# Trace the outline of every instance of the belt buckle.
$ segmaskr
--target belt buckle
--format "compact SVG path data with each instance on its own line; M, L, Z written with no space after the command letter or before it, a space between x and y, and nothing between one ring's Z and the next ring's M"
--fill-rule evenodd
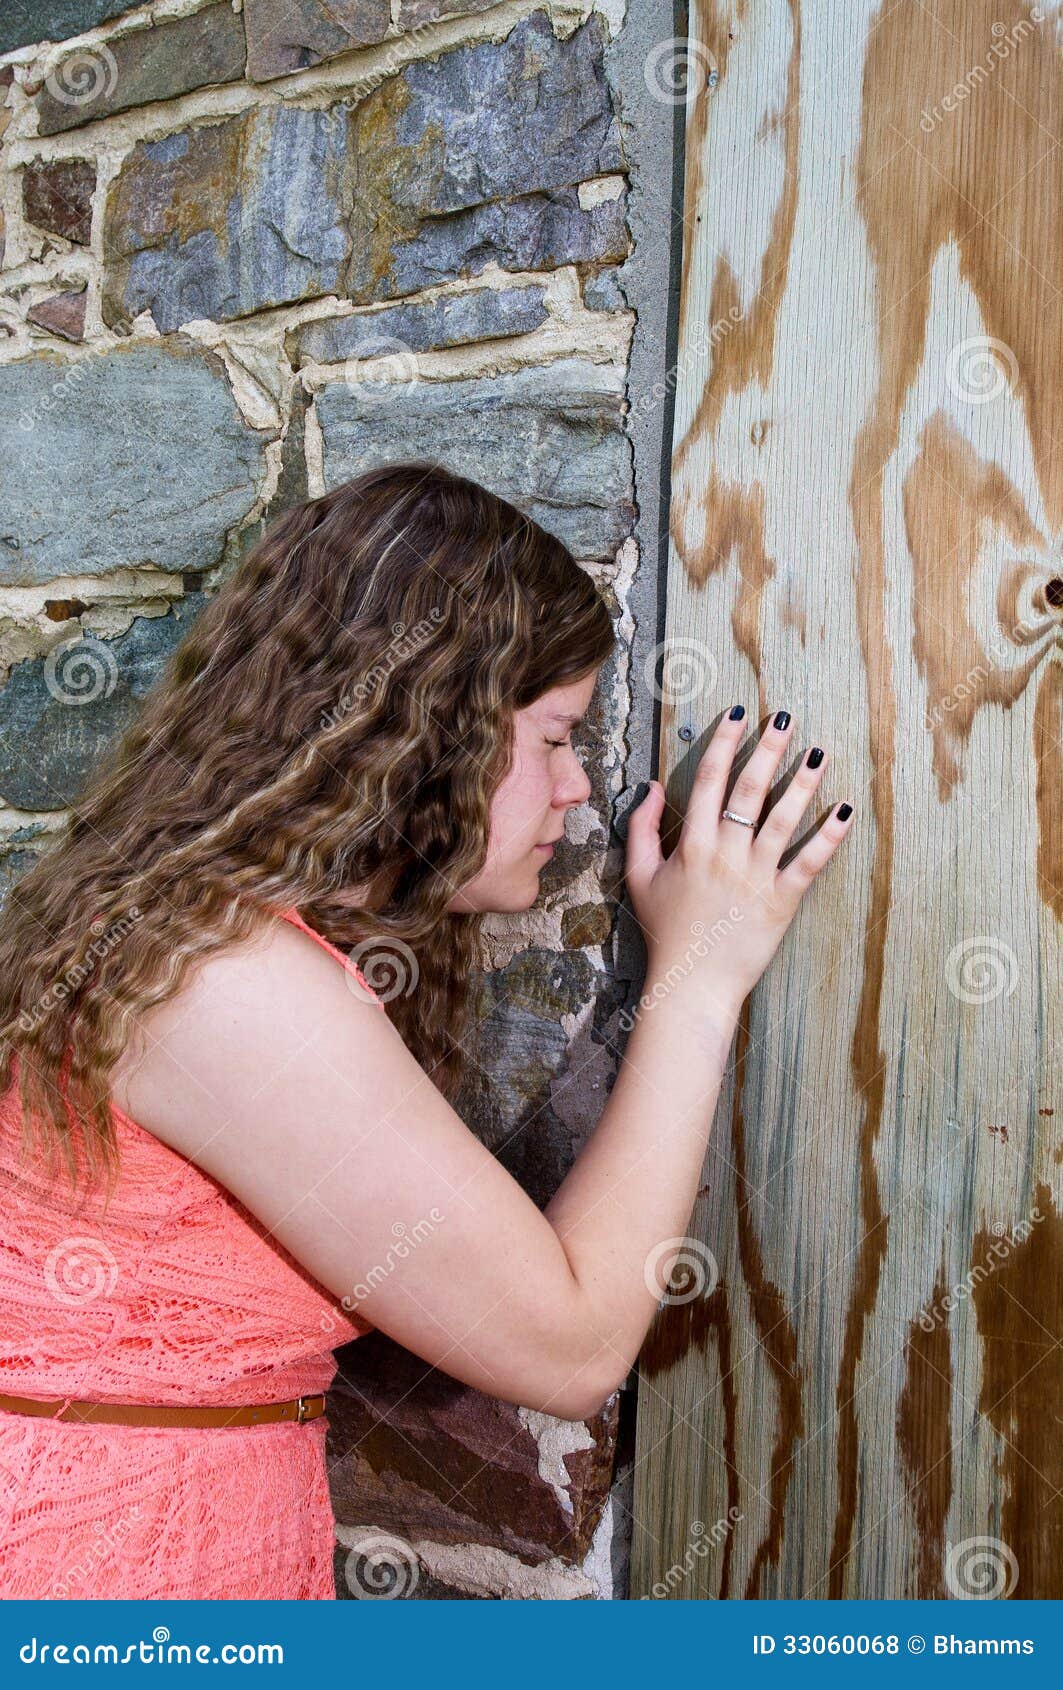
M307 1410L310 1399L306 1397L300 1396L297 1400L297 1407L296 1424L302 1424L307 1417Z

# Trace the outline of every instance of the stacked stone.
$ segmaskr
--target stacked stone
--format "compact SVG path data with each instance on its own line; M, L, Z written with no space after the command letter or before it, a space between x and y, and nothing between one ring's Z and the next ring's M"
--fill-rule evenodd
M634 320L616 273L630 252L625 151L604 56L611 28L594 1L494 6L491 0L250 0L36 1L0 15L0 412L6 485L0 523L0 882L8 889L67 810L106 745L125 729L190 620L281 510L385 460L431 456L501 492L565 541L619 606L635 570L633 456L625 428L627 359ZM601 1546L616 1405L591 1433L447 1386L416 1473L407 1471L414 1427L387 1415L407 1394L400 1353L391 1362L355 1348L376 1392L349 1396L338 1422L338 1516L416 1538L423 1593L600 1595L609 1578L587 1570ZM611 912L602 892L610 810L621 783L626 696L621 668L601 690L594 792L522 932L500 922L483 1013L500 1021L491 1099L469 1097L469 1124L514 1143L499 1155L541 1202L556 1185L587 1106L553 1097L550 1076L571 1060L574 1029L588 1046L579 1060L604 1098L610 1053L587 1029L600 1005ZM440 1465L468 1481L439 1492ZM532 1111L535 1136L512 1131Z

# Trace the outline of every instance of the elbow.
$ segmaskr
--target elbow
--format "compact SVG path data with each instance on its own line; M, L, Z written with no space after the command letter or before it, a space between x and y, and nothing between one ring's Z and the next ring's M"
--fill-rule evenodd
M612 1372L605 1376L592 1378L588 1367L586 1378L569 1378L566 1383L557 1387L539 1406L542 1412L570 1421L590 1421L610 1409L617 1393L627 1378L629 1369L625 1369L619 1377Z

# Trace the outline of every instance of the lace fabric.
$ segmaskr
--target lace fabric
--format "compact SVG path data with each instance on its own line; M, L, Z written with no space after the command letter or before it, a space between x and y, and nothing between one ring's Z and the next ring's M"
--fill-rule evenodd
M157 1139L111 1103L121 1154L120 1178L101 1225L102 1199L74 1203L62 1174L54 1184L20 1160L17 1067L13 1085L0 1101L0 1391L25 1396L177 1404L219 1404L278 1401L326 1390L336 1373L334 1348L373 1329L329 1294L236 1198L201 1168ZM333 1598L333 1520L325 1464L326 1419L248 1427L174 1429L60 1422L0 1410L0 1597ZM279 912L329 951L373 994L355 965L292 911Z

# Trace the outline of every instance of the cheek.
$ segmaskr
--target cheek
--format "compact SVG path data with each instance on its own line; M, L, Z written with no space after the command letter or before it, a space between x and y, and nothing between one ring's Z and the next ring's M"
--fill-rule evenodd
M492 806L492 847L503 852L519 847L522 837L549 806L553 786L548 769L542 761L524 757L512 768L497 791Z

